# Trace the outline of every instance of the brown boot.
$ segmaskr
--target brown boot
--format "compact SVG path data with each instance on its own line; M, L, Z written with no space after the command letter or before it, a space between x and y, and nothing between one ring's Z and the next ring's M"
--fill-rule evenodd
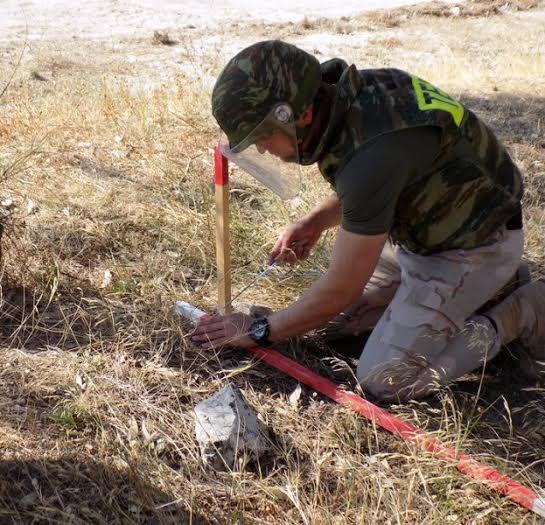
M521 356L520 362L524 369L529 372L531 376L545 378L545 281L541 280L529 283L517 289L503 301L484 314L496 323L502 344L506 345L518 339L525 349L527 355Z

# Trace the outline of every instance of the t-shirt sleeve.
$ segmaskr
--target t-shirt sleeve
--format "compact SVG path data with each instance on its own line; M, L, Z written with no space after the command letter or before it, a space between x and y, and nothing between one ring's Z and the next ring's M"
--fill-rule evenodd
M391 228L398 199L406 185L429 170L440 149L440 129L431 126L400 130L380 136L360 148L348 163L335 178L335 188L341 202L342 212L341 227L347 231L367 235L375 235L387 233Z

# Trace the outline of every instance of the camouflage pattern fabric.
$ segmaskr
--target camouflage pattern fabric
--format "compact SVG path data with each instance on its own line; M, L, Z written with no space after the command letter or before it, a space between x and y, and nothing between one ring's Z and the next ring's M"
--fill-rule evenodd
M519 266L524 244L524 234L522 230L510 231L503 228L494 234L492 244L465 251L455 250L424 256L408 252L401 247L395 253L400 268L401 282L395 294L366 343L358 363L357 376L363 388L382 400L400 402L423 397L470 371L474 370L497 355L503 346L501 337L488 318L473 313L481 306L496 295L508 282Z
M334 58L320 64L322 81L328 84L333 84L337 83L343 72L348 67L348 63L342 59L338 58Z
M231 149L242 141L261 123L277 103L289 103L294 113L296 120L312 102L320 85L321 79L320 65L316 58L295 46L279 41L269 41L259 42L243 50L230 60L218 78L214 87L212 97L212 113L220 126L228 137Z
M523 190L520 172L506 151L489 128L464 106L424 80L397 69L357 70L353 65L344 69L336 85L336 93L329 121L316 148L311 152L301 152L301 164L317 163L322 174L333 186L336 174L342 170L357 149L377 136L406 128L420 126L435 126L441 129L441 152L429 174L409 183L399 198L393 227L390 234L393 241L416 253L429 254L454 249L468 249L490 243L493 234L519 211ZM329 77L333 66L328 64L327 72ZM362 165L362 177L366 171Z

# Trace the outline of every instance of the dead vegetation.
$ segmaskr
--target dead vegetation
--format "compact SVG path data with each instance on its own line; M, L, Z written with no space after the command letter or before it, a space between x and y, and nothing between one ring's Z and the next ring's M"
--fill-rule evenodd
M169 33L164 31L155 31L153 35L152 42L153 44L157 45L161 45L172 46L177 44L177 41L170 37Z
M480 18L512 12L527 11L539 7L540 3L538 0L516 0L512 1L484 0L471 0L458 3L443 4L434 2L407 7L403 7L393 10L378 11L366 17L374 22L389 28L398 27L403 23L411 18L428 16L438 18Z
M215 304L212 172L210 148L218 136L209 112L209 83L176 71L167 82L141 90L134 80L154 73L151 63L143 61L127 66L116 49L117 62L92 42L79 44L93 59L81 67L57 67L48 82L31 82L31 62L22 65L0 99L0 210L4 227L0 306L0 517L2 523L120 523L445 524L538 524L537 518L305 388L297 404L288 400L297 383L233 350L203 354L187 344L187 328L173 313L174 299L184 299L211 310ZM496 2L466 2L459 9L481 9L478 15L436 16L429 7L409 8L401 26L360 49L345 42L335 52L354 61L386 63L414 71L450 90L486 119L508 145L525 173L526 254L535 276L544 275L545 150L543 140L543 33L536 32L537 21L512 13L534 2L509 2L507 11ZM498 361L462 379L449 389L423 402L391 407L392 411L532 486L545 489L544 388L522 381L507 351ZM271 453L248 470L218 473L204 471L199 461L190 408L228 381L238 384L271 431ZM280 227L305 211L328 191L315 174L306 176L304 192L294 202L282 203L238 172L233 172L232 211L234 286L240 290L262 265ZM279 308L295 298L327 265L329 238L304 266L272 275L242 296L241 301ZM301 338L281 348L320 373L351 389L355 388L352 360L319 342ZM85 63L63 47L62 56L40 54L44 66ZM429 16L434 16L433 32L443 43L425 55L421 42L430 42ZM207 57L207 72L218 72L223 60L212 49ZM239 27L232 30L254 40L263 27ZM326 22L305 21L303 32L324 31ZM1 79L11 79L13 65L1 62ZM126 45L151 48L149 40ZM357 18L353 30L364 31ZM367 33L377 38L376 24ZM292 29L280 23L278 33ZM327 22L332 28L348 21Z
M265 24L257 22L251 23L248 27L262 29L264 26L274 31L275 35L280 31L279 37L285 38L290 35L300 35L326 31L335 34L352 34L367 31L380 31L386 29L399 28L417 19L426 20L426 18L437 19L454 18L452 19L485 18L497 15L529 11L536 9L543 6L543 0L515 0L511 1L495 0L469 0L457 3L429 2L389 9L384 9L347 16L342 16L337 19L322 17L313 18L305 17L300 23L290 22L279 24ZM267 31L262 31L264 35Z

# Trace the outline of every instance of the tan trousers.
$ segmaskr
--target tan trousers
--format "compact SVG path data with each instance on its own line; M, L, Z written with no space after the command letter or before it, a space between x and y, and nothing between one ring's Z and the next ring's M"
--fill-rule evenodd
M360 357L356 375L363 388L382 400L401 401L423 397L439 387L478 367L495 356L501 348L501 342L490 320L474 313L503 288L517 270L523 253L524 235L522 230L513 231L501 230L497 235L494 244L470 250L454 250L428 256L417 255L403 249L386 246L375 272L360 301L335 319L326 330L330 338L357 333L375 325Z

